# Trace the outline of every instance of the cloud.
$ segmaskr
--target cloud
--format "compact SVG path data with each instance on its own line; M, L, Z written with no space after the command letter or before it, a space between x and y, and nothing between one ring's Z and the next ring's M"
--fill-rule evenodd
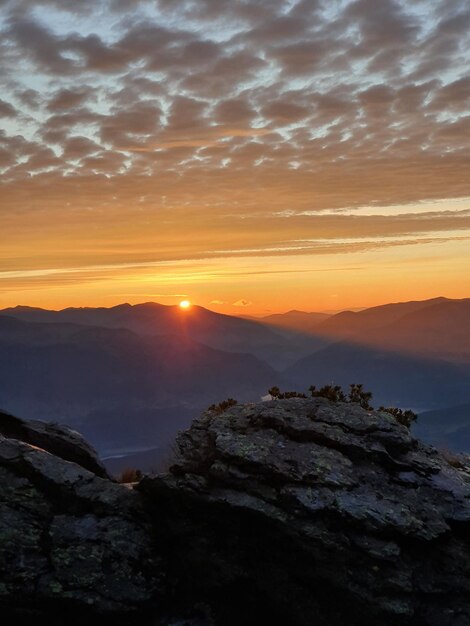
M254 304L250 301L245 299L240 299L233 303L232 302L232 306L239 307L248 307Z
M325 245L308 244L308 251L350 249L339 240L372 238L379 242L409 236L416 242L469 229L468 217L455 210L420 217L385 215L367 218L354 214L357 208L415 203L427 199L470 197L468 144L469 118L470 9L462 1L346 0L341 2L261 0L160 0L156 1L110 0L100 3L85 0L20 0L0 3L0 68L2 130L0 137L1 232L27 233L34 222L39 245L61 258L92 256L97 265L127 257L127 241L140 261L154 258L155 250L165 259L204 258L218 255L293 254L298 241L323 241ZM62 248L71 224L82 240ZM325 211L348 210L342 215L325 215ZM112 253L102 241L113 241ZM135 242L145 240L144 252Z
M9 103L1 99L0 100L0 117L16 117L17 113L14 107Z
M94 101L94 96L93 89L83 86L80 90L68 89L62 89L57 91L47 103L47 107L50 111L57 112L73 109L84 104L88 101Z

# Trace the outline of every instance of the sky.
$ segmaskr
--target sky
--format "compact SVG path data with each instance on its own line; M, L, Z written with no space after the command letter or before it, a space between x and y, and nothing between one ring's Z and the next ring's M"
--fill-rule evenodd
M442 295L453 298L470 297L470 2L459 0L0 0L0 308L19 304L55 308L70 306L108 306L153 300L169 305L184 299L227 314L262 315L291 309L331 311Z

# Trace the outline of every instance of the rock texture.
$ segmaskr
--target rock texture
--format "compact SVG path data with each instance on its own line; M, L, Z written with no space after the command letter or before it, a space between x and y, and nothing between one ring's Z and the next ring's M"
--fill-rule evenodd
M156 506L154 517L167 532L168 567L182 598L198 598L210 604L218 624L275 623L306 626L396 625L464 626L470 623L470 468L455 467L434 449L420 444L389 414L364 410L355 404L334 404L321 398L295 399L232 407L221 414L207 412L178 438L179 457L167 477L146 477L138 487Z
M13 438L41 448L62 459L74 462L103 478L109 478L105 468L98 458L96 452L84 439L79 433L65 426L33 420L28 421L0 411L0 434L7 438Z
M364 410L354 404L332 403L321 398L298 398L232 407L221 413L205 412L177 441L178 456L168 475L146 476L134 490L97 475L102 472L79 436L59 427L25 422L0 414L0 553L0 611L5 622L62 624L165 626L260 626L266 624L288 626L466 626L470 623L470 464L441 454L415 440L390 414Z
M153 544L151 529L142 510L141 499L136 492L98 476L77 464L65 460L29 443L0 435L0 605L3 623L18 624L36 622L54 624L73 624L96 618L92 623L104 624L111 617L110 623L117 624L117 617L142 612L158 598L160 568ZM52 432L47 448L56 448L58 438L65 433L54 427L45 427L41 434L42 439ZM27 438L36 440L35 424L23 424ZM80 458L84 449L77 436L78 445L75 456Z

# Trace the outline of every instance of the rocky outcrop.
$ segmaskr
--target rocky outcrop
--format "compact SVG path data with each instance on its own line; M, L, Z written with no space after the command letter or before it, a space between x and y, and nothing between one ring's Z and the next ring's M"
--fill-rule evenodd
M84 619L102 625L111 616L110 623L117 624L117 617L143 612L158 599L160 568L153 544L151 528L141 506L141 499L136 492L98 476L77 464L65 460L29 443L0 435L0 606L3 624L19 624L36 622L54 624L82 624ZM57 432L54 427L50 448L57 446Z
M138 488L155 506L154 518L167 532L168 564L181 598L198 598L209 604L221 624L275 623L305 626L396 625L464 626L470 624L470 472L464 467L455 467L435 450L412 439L410 432L387 413L367 411L354 404L334 404L322 398L295 399L232 407L221 414L207 412L177 439L179 454L169 476L144 478Z
M468 626L470 622L470 466L420 443L388 413L367 411L354 404L333 403L321 398L294 398L228 408L223 413L205 412L177 441L178 455L168 475L146 476L134 490L98 476L57 447L56 427L43 426L41 442L31 439L37 425L23 422L22 430L8 430L0 421L0 521L0 613L16 624L46 619L51 624L75 623L152 626L184 624L215 626L278 624L284 626Z
M105 468L98 458L96 452L79 433L65 426L53 423L48 423L36 420L24 420L15 416L0 411L0 435L25 442L43 449L60 458L77 464L103 478L109 478Z

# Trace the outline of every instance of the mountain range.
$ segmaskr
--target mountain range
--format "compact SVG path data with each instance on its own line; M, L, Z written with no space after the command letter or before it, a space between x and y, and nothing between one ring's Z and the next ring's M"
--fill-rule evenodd
M31 322L0 315L0 404L5 410L35 418L61 421L78 428L87 434L100 451L124 447L160 445L170 440L178 428L186 427L194 415L214 401L234 394L241 399L251 399L280 378L269 365L248 353L224 352L194 341L184 333L178 335L156 335L138 334L125 328L109 328L59 322L55 323Z
M158 447L162 455L178 429L186 427L195 415L210 404L231 396L241 401L256 401L273 385L305 391L309 385L362 383L373 392L375 404L400 406L422 412L465 404L470 401L470 299L458 300L437 298L432 300L390 304L355 312L347 311L333 315L296 311L254 319L222 315L197 306L185 312L176 306L147 303L135 305L124 304L109 308L72 308L56 311L19 306L0 311L0 408L26 417L61 421L81 430L104 455L116 456Z
M440 448L457 452L470 453L470 403L421 413L418 420L413 426L413 434L417 437Z
M437 298L432 300L391 304L375 307L358 312L346 311L330 317L312 328L311 332L323 338L327 337L336 341L342 340L365 346L391 350L402 353L461 362L470 362L470 299L454 300L443 298Z

